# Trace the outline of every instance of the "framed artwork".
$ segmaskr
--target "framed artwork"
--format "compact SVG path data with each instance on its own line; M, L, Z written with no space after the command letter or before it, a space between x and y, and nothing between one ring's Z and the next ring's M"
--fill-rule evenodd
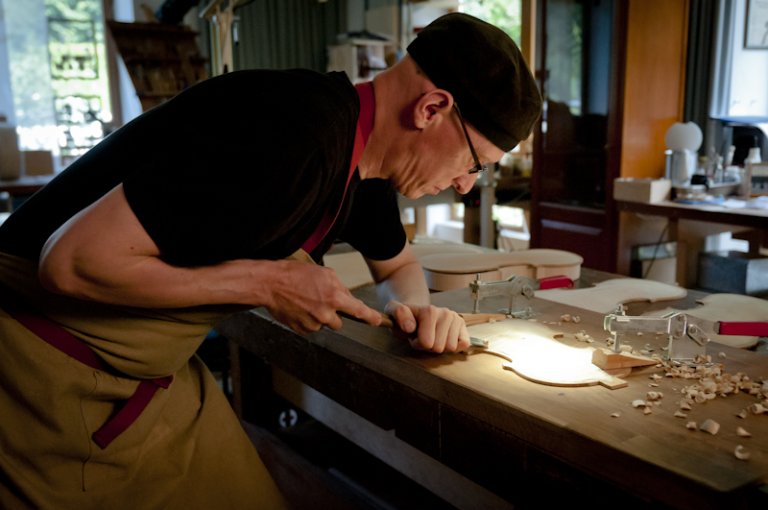
M744 45L745 49L768 49L768 0L748 0L747 5L745 29L745 38Z

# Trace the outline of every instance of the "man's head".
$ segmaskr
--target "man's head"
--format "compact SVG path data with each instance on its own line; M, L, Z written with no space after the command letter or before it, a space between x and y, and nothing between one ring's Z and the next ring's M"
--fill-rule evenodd
M510 37L497 27L465 14L455 13L440 17L419 32L416 38L407 48L408 53L434 85L451 93L455 101L460 107L462 116L486 138L503 151L509 151L528 136L541 111L542 101L536 83L519 50Z

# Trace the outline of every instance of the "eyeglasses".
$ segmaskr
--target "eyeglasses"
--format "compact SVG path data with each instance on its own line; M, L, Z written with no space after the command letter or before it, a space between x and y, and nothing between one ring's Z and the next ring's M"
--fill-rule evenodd
M463 117L458 106L456 102L454 102L453 107L457 114L465 137L467 142L473 159L476 165L468 171L468 174L475 174L485 172L488 168L486 164L482 164L479 159L475 149L470 139L469 134L465 125Z

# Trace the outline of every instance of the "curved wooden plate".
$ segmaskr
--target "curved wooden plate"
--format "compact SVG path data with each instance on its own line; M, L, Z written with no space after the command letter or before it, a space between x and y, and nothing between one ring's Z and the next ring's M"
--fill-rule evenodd
M576 280L580 277L580 269L583 257L567 251L548 249L531 249L506 253L498 252L474 253L430 253L418 257L423 269L430 289L442 291L465 287L478 277L483 281L497 281L506 279L513 275L537 279L560 275Z
M653 302L680 299L687 295L687 290L681 287L650 280L631 278L619 278L601 282L590 288L572 289L550 289L536 292L535 297L605 314L613 312L619 305L634 302L644 301Z
M533 382L555 386L589 386L599 384L611 389L615 389L627 386L627 382L604 371L592 363L593 347L573 347L553 339L554 332L544 325L527 321L508 320L500 322L472 326L469 333L489 341L489 348L475 352L483 352L497 356L507 360L502 366ZM627 375L631 368L621 372Z

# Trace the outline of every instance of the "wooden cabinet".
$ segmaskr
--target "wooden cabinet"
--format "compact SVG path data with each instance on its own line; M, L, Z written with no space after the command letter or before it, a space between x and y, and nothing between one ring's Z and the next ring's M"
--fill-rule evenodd
M614 179L618 177L662 177L664 170L664 136L668 127L682 118L688 10L688 0L540 0L537 18L537 55L535 69L545 100L545 111L535 131L531 215L531 246L562 249L576 252L583 256L585 267L613 272L619 267L619 216L612 194Z
M126 23L109 20L108 26L126 66L144 111L172 97L189 86L207 78L206 59L202 57L196 40L197 33L187 27L154 23Z

